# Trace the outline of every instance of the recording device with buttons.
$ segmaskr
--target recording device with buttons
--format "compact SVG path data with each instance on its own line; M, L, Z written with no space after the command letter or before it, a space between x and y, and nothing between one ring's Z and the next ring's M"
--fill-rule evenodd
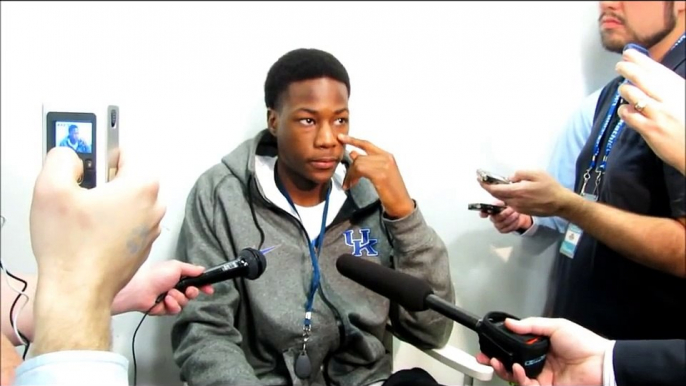
M119 128L120 124L119 107L114 105L90 106L65 106L43 104L42 108L43 120L43 161L51 149L58 147L66 147L72 149L83 162L83 174L79 181L80 186L89 189L110 181L116 173L119 156Z

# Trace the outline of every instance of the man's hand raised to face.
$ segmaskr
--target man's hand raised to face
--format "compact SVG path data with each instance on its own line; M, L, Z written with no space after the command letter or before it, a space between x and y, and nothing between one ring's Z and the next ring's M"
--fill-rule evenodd
M350 145L362 150L367 154L361 154L354 150L349 153L353 162L348 170L342 187L347 190L359 182L362 177L369 179L375 188L386 213L390 218L404 218L413 212L415 205L407 190L393 155L385 151L368 141L355 138L339 133L338 140L345 145Z

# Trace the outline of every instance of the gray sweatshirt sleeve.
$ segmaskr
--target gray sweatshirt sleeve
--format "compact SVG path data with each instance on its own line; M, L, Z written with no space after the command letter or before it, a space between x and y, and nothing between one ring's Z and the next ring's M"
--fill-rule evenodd
M242 336L234 326L234 314L240 303L240 295L232 280L213 284L214 295L201 294L198 298L189 302L176 319L171 334L174 359L181 370L182 378L190 385L259 385L260 383L240 347ZM202 179L191 191L186 206L186 215L180 232L177 250L177 259L209 268L235 258L232 247L221 246L216 236L213 215L213 186L201 186Z
M384 224L390 234L393 244L394 264L396 270L425 280L439 297L451 303L455 302L454 290L450 274L449 261L447 249L444 243L433 229L427 225L419 208L415 207L414 211L404 219L390 220L384 216ZM390 316L394 333L397 337L414 345L421 349L428 349L446 346L452 331L453 322L434 311L410 312L394 304L391 309Z

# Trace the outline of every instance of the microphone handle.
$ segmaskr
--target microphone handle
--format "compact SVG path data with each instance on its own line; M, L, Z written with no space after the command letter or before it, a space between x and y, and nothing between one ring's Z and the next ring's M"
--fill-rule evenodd
M425 301L427 306L431 309L456 322L476 332L480 322L480 318L466 311L459 308L453 304L446 301L434 294L429 294Z
M243 259L238 259L216 266L205 271L200 276L190 277L184 277L173 287L183 294L188 287L193 286L199 287L205 285L212 284L236 277L245 275L245 273L249 268L248 262ZM155 305L161 302L167 294L166 292L159 295L155 301Z
M205 271L199 276L182 278L174 288L185 294L185 289L191 286L200 287L205 285L212 284L240 276L248 269L248 263L243 259L237 259L212 268Z

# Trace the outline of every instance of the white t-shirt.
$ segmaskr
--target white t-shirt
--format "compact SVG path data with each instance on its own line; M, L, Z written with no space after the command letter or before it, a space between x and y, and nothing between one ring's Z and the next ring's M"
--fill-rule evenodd
M278 188L274 179L274 170L276 162L276 157L256 156L255 168L255 172L260 185L266 198L274 204L283 209L301 222L307 233L310 241L316 240L321 230L322 216L325 204L324 202L312 207L304 207L296 205L297 213L291 206ZM347 197L342 187L342 183L345 176L346 170L344 164L339 164L333 176L333 187L330 194L328 211L326 221L326 227L333 221L343 205Z

